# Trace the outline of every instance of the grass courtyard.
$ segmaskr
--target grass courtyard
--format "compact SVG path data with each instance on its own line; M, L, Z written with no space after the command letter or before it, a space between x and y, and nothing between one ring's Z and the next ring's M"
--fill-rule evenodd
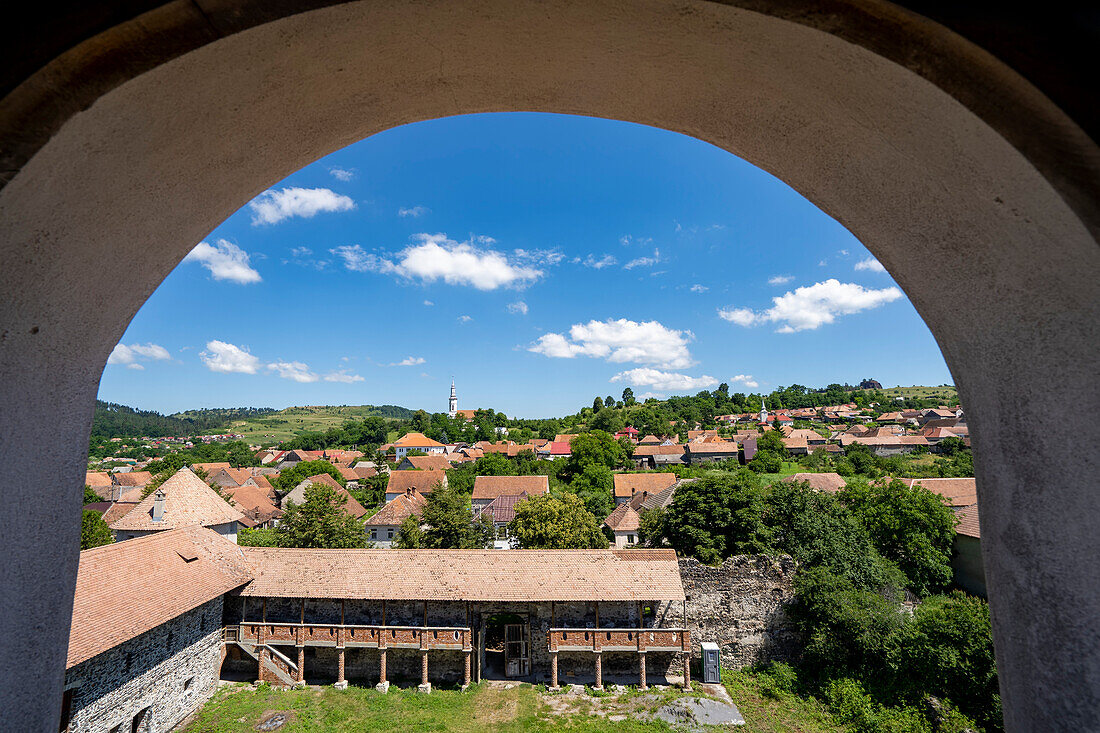
M386 695L369 688L350 688L342 691L329 687L284 690L240 684L223 687L183 729L183 733L246 733L276 713L284 714L286 722L276 730L287 733L353 733L396 730L517 733L555 729L588 733L680 731L654 716L661 707L687 694L674 688L643 693L631 687L620 693L549 694L544 688L521 684L508 688L499 684L476 684L467 691L437 690L428 695L394 687ZM817 703L791 695L766 692L751 675L730 673L725 676L726 685L748 723L737 730L755 733L822 733L847 730L835 724Z

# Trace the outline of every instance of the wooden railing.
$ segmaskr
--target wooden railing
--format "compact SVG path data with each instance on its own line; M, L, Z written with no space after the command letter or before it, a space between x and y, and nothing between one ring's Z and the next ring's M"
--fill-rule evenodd
M690 634L688 630L680 628L606 628L602 629L590 628L553 628L548 630L548 646L550 652L563 651L579 651L600 652L604 651L667 652L682 652L686 653L690 651Z
M285 623L243 622L239 625L239 639L253 643L290 645L299 646L390 648L436 649L449 649L467 651L472 650L472 630L468 627L431 627Z

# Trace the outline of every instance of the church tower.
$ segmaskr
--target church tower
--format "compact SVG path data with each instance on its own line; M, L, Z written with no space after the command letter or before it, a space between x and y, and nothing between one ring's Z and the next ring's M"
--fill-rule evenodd
M762 398L762 406L759 415L759 422L763 424L767 424L768 412L766 406ZM453 388L452 391L453 394Z
M450 395L448 402L448 416L453 419L457 413L457 399L454 379L452 377L452 381Z

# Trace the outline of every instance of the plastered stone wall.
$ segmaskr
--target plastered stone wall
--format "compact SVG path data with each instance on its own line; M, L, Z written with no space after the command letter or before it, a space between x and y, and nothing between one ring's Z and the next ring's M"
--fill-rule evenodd
M70 733L107 733L117 726L123 731L130 731L133 718L148 707L146 722L138 729L143 733L160 733L168 731L213 695L217 685L221 647L222 598L219 597L160 626L69 669L66 675L66 686L72 689Z
M692 639L693 657L700 658L700 643L709 641L717 643L721 650L721 660L724 667L736 669L767 661L785 661L796 655L800 641L787 615L787 609L794 599L793 582L797 564L788 556L744 555L729 558L717 566L708 566L692 558L681 558L679 562L682 581L687 599L687 617Z

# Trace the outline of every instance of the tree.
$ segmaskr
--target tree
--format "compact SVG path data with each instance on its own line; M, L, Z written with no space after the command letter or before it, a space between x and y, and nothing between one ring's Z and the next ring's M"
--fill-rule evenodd
M393 546L399 549L417 549L425 547L424 535L420 525L420 519L414 516L410 516L405 519L400 528L394 541Z
M604 401L601 397L597 396L593 402L592 408L593 412L598 412L604 408Z
M640 545L647 547L662 547L668 543L666 525L666 510L660 506L641 512L638 537Z
M427 501L421 516L421 522L429 527L423 532L424 547L440 549L481 549L491 547L493 538L493 528L488 516L474 520L469 494L460 491L456 488L437 486L427 496Z
M527 499L516 504L514 518L509 525L509 533L521 549L600 549L608 547L608 543L594 515L586 509L581 499L574 494L563 492L559 494L546 494Z
M306 478L319 474L326 473L333 477L342 487L346 485L346 480L332 464L325 460L314 460L312 461L302 461L291 467L282 471L278 476L274 476L269 479L275 488L282 494L288 493Z
M870 484L855 480L836 496L867 529L879 553L896 563L909 580L909 588L922 597L946 588L952 579L951 561L956 519L943 498L918 484L911 489L896 478L888 483L880 480Z
M101 502L103 499L96 494L88 485L85 485L84 492L83 505Z
M596 430L600 430L609 433L615 433L621 431L624 426L624 421L619 411L605 406L603 409L599 410L589 423L591 427Z
M274 528L258 528L252 529L248 527L239 529L237 540L237 544L241 546L266 547L278 547L276 531Z
M609 468L617 468L623 465L626 459L626 454L622 447L609 433L597 429L589 432L580 434L573 438L570 444L571 448L571 456L568 462L570 474L575 475L583 471L587 465L603 465Z
M763 522L765 492L754 474L745 470L741 470L734 474L712 474L693 482L683 484L677 490L665 514L664 529L670 543L679 553L692 556L706 563L715 564L734 554L761 552L767 548L767 529Z
M633 406L636 402L632 388L626 386L622 393L622 401L625 406Z
M821 566L851 582L857 589L877 592L894 592L904 586L906 578L894 565L879 554L867 530L852 513L832 495L813 491L806 482L780 482L773 485L769 495L764 519L770 531L773 547L789 554L803 566L814 567Z
M616 400L612 395L608 395L604 401L605 407L612 408L616 408Z
M317 483L306 487L304 495L305 500L300 506L290 502L276 530L276 537L279 547L316 548L361 548L370 546L363 528L357 519L345 511L344 506L348 497L338 494L334 488L326 484Z
M893 673L895 690L904 698L915 702L930 693L942 699L947 698L989 731L1003 726L988 604L980 599L955 591L949 595L930 598L915 608L911 620L894 634L885 656Z
M114 543L114 535L102 517L101 513L90 510L83 510L82 514L81 537L81 551L104 545Z
M588 464L581 473L575 476L570 484L570 488L584 501L587 510L600 520L606 518L614 508L613 487L614 481L612 472L607 466L600 464Z

